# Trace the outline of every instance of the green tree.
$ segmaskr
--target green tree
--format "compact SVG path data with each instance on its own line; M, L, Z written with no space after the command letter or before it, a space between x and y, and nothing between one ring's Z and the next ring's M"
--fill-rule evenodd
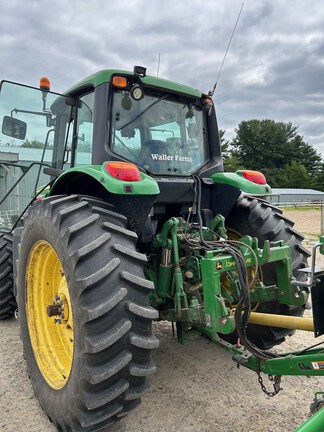
M270 184L272 188L280 188L289 187L286 172L284 168L265 168L263 169L258 169L264 174L266 178L268 183Z
M307 168L303 165L298 163L297 161L293 160L290 165L286 165L285 169L285 173L287 178L287 187L292 188L308 188L310 185L311 181L306 169Z
M320 163L319 166L318 170L311 176L311 187L318 190L323 191L324 191L324 163Z
M320 168L321 162L321 156L317 154L317 153L314 147L303 141L303 137L297 135L291 143L294 152L293 159L299 163L304 165L308 173L317 172Z
M298 134L298 126L294 126L290 123L276 122L270 119L262 120L253 119L246 121L242 121L235 131L236 135L231 143L233 147L232 156L237 158L240 163L246 168L259 170L265 173L270 184L274 187L289 187L290 182L288 177L289 173L287 166L292 166L292 162L295 161L297 165L294 164L292 170L303 170L296 165L304 166L309 177L313 177L319 169L321 158L313 147L305 142L302 136ZM302 177L305 182L304 188L309 182L309 178Z
M40 141L36 140L30 140L26 138L21 145L21 147L35 148L39 148L40 149L44 148L44 143Z
M44 144L44 143L40 141L35 139L33 140L25 139L21 145L21 147L35 148L39 149L43 149L45 145ZM47 144L46 147L48 149L53 149L53 145L51 144Z
M233 156L233 150L232 150L230 141L224 138L226 131L221 129L219 131L220 142L224 168L224 171L229 172L235 172L235 171L243 168L242 165L236 156Z
M219 132L219 137L221 146L221 150L223 159L224 160L228 159L230 156L230 141L226 139L225 138L224 136L226 132L225 130L220 129Z

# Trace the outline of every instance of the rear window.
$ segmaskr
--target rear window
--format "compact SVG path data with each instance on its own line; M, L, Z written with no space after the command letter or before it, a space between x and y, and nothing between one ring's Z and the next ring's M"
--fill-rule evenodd
M112 125L111 148L113 152L143 167L152 174L169 175L189 175L195 172L208 161L209 156L207 151L203 112L201 108L190 101L178 101L173 99L168 95L159 96L151 95L146 95L139 101L133 100L126 91L117 91L114 96L112 115Z

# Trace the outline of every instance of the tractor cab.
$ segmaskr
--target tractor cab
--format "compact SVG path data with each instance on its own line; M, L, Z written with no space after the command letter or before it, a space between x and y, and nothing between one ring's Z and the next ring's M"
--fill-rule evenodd
M151 195L159 195L163 202L185 202L189 206L194 198L194 182L191 175L200 173L222 171L222 165L216 120L211 99L198 91L182 85L146 75L146 68L135 66L133 73L113 70L99 72L75 85L63 95L51 92L49 80L41 78L40 89L6 81L1 82L0 97L0 175L3 180L0 186L0 231L11 231L31 202L37 197L48 196L55 181L54 193L83 193L107 199L105 192L89 170L110 161L120 161L135 165L141 173L142 177L146 175L159 185ZM150 199L142 223L154 202ZM128 191L134 191L134 186L130 185ZM124 211L128 216L129 209Z

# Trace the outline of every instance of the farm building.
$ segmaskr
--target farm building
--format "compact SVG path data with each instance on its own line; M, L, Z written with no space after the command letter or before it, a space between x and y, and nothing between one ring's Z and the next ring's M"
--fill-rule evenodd
M272 204L277 205L287 205L310 204L319 204L324 203L324 192L319 191L311 189L305 189L283 188L273 188L271 194L268 199Z

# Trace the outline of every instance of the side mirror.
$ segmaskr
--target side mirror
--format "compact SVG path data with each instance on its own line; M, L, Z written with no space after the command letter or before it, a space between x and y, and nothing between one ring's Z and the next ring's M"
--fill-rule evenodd
M3 117L2 128L2 132L3 134L20 140L24 140L26 136L27 124L24 122L18 119L12 117L6 116Z

